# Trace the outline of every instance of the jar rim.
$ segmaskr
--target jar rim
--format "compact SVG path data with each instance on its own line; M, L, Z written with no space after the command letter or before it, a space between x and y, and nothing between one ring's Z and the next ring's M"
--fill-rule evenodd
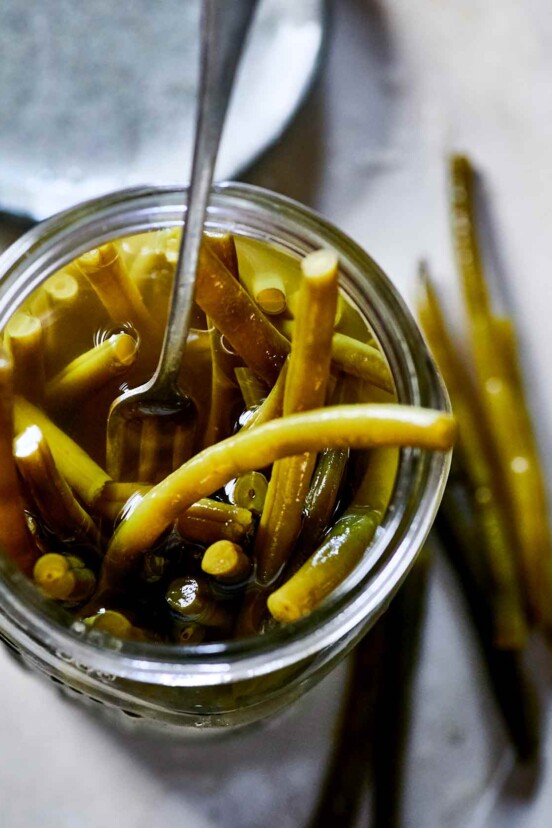
M176 686L201 686L233 682L292 665L318 653L381 611L407 575L429 531L442 496L450 462L450 453L402 449L395 487L381 530L370 548L370 553L325 601L308 616L264 634L227 642L180 645L114 640L112 648L89 633L83 622L63 623L61 612L49 605L3 555L0 559L0 587L7 586L0 598L0 629L9 640L23 641L30 652L51 663L58 658L98 675ZM379 315L379 325L374 326L396 381L398 401L449 411L450 407L446 391L410 311L386 275L363 249L319 214L292 199L250 184L227 182L213 186L207 220L220 223L224 211L241 210L243 231L255 217L270 216L280 228L290 228L313 248L328 242L353 272L370 273L370 280L357 278L357 291L371 290L373 311ZM0 329L21 297L21 282L25 279L26 296L52 272L91 246L122 235L183 221L187 188L165 186L161 187L133 187L84 202L33 226L0 257Z

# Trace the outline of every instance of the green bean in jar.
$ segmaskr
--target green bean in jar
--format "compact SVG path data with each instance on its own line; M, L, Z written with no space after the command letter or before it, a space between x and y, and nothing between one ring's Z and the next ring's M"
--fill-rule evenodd
M265 242L226 234L206 234L200 259L192 323L180 378L181 389L193 402L196 414L193 438L185 447L165 435L128 423L129 458L117 463L105 431L111 403L119 394L148 380L160 354L181 231L172 228L125 237L88 251L51 276L27 298L5 325L0 363L0 543L42 593L91 626L128 639L179 643L223 640L257 634L310 613L355 568L376 535L393 490L401 445L448 451L454 439L454 421L445 413L396 403L390 368L367 320L339 288L339 260L331 249L316 250L299 259ZM154 460L170 456L172 472Z

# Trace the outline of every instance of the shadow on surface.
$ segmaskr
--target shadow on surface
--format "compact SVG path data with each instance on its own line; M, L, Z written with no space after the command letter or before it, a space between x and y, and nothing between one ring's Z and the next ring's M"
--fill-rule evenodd
M93 716L94 722L112 742L114 750L127 752L155 778L163 793L163 816L169 819L177 818L182 825L182 815L193 813L197 817L184 823L191 828L204 826L255 828L272 823L274 815L278 814L278 828L300 828L307 823L328 758L347 668L343 664L281 716L219 740L208 738L188 741L173 737L157 737L114 727L111 721ZM134 720L129 719L130 729Z
M316 209L322 209L325 202L338 204L345 194L338 193L339 187L349 187L351 169L359 165L373 167L374 175L380 170L378 161L388 150L394 107L393 77L396 57L387 16L380 0L335 0L329 4L330 12L326 47L319 76L310 94L292 123L277 143L243 176L243 180L279 192ZM358 145L359 133L365 136L364 144Z
M26 217L18 216L7 213L0 210L0 252L17 240L22 234L32 227L35 222Z
M527 764L516 764L513 768L506 781L501 794L501 798L506 801L529 801L534 797L539 787L542 777L542 765L537 761Z

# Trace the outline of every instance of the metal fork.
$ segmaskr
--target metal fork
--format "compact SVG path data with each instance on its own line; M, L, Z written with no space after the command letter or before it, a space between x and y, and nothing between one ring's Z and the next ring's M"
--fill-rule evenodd
M206 211L220 139L236 70L246 35L258 0L202 0L200 82L192 171L185 222L175 275L168 321L158 365L152 378L146 383L119 396L113 403L109 412L107 434L107 469L114 478L157 482L192 455L197 421L197 411L193 399L180 390L178 382L189 328L198 260Z

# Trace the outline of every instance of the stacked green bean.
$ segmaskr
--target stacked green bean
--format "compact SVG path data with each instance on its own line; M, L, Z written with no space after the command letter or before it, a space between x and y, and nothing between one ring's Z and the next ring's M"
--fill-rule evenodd
M395 404L389 367L365 320L338 290L338 257L330 250L313 251L300 261L261 242L224 235L206 235L200 258L192 326L187 343L180 385L196 404L199 425L189 457L182 446L173 446L174 470L160 480L152 463L141 461L135 479L126 479L124 468L113 474L112 449L105 439L110 402L123 390L147 380L156 366L163 335L181 231L168 229L107 243L83 255L49 278L12 316L3 332L0 371L0 545L43 593L97 629L136 640L192 643L260 633L274 624L293 622L315 609L361 560L384 516L392 492L400 445L447 451L454 438L454 420L443 413ZM152 457L146 445L140 457Z
M497 701L517 752L523 758L534 755L538 741L535 699L523 671L523 653L532 629L540 629L549 636L552 601L552 554L545 485L523 387L513 319L497 314L489 290L478 235L476 174L468 158L454 155L450 161L452 231L468 324L470 362L451 335L426 266L422 266L418 307L420 321L447 385L459 428L459 437L449 481L436 525L436 533L457 571L479 639Z

